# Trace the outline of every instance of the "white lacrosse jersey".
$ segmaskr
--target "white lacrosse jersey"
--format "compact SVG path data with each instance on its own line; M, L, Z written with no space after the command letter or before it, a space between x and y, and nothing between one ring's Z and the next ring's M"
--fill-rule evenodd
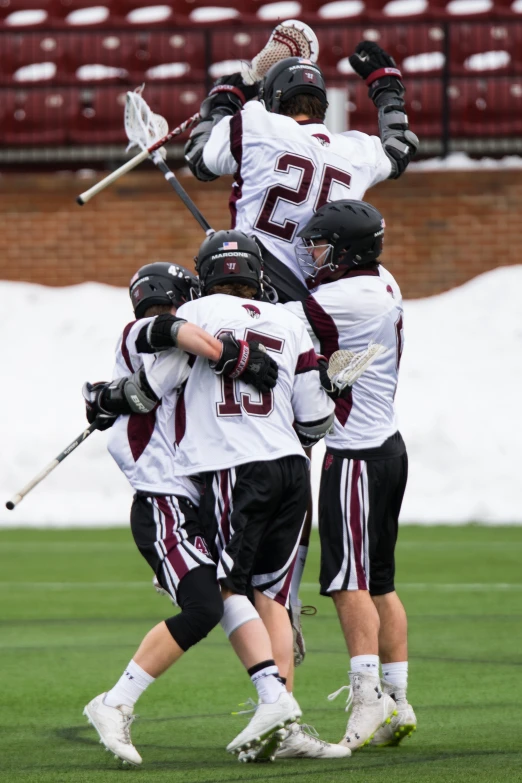
M402 296L398 285L392 275L379 265L376 271L355 271L348 277L319 286L304 303L292 302L281 306L298 315L307 327L317 349L328 358L337 350L344 349L356 352L364 351L371 341L384 345L387 350L377 358L353 385L350 399L336 401L334 432L325 438L327 448L342 450L359 450L379 447L392 435L398 432L394 400L398 379L399 366L404 342Z
M176 439L181 437L184 419L183 400L179 390L190 371L190 357L182 351L173 350L152 354L141 354L137 352L135 342L141 329L153 319L147 318L127 324L119 341L116 352L116 363L113 378L127 377L140 369L144 370L149 384L160 400L158 406L149 414L133 414L119 417L109 431L108 450L135 490L153 494L182 495L189 498L195 505L199 505L199 494L190 479L175 475L175 463Z
M175 454L177 472L184 475L224 469L251 462L273 460L290 455L306 456L292 425L295 419L303 423L325 419L333 410L334 406L321 387L317 365L317 358L311 339L301 321L285 309L271 304L217 293L185 304L176 313L218 337L227 332L242 340L256 340L263 343L279 368L278 382L274 389L262 394L239 379L231 380L215 374L206 359L196 358L185 388L186 430Z
M203 160L208 169L217 175L233 174L235 179L230 200L232 227L257 237L267 250L292 270L301 280L305 280L296 258L295 247L300 240L297 235L318 208L330 201L344 199L362 199L367 189L390 176L392 166L379 138L354 131L332 135L320 121L298 122L291 118L267 111L259 101L250 101L234 117L225 117L214 127L204 149Z

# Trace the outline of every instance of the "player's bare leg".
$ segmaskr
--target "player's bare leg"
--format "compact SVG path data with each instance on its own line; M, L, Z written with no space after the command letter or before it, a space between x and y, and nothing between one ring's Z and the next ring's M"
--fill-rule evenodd
M273 758L276 751L284 736L280 732L285 726L296 721L302 715L299 706L291 694L287 691L275 661L270 635L257 611L245 596L235 594L223 588L222 592L225 608L222 625L236 653L247 670L258 692L259 702L252 718L247 726L227 747L228 752L238 753L241 761L253 761L264 751L268 760ZM288 616L284 610L287 625L289 626ZM291 629L290 631L290 656L291 654Z
M95 697L84 707L84 714L99 734L101 743L123 761L135 765L140 765L143 760L131 741L130 727L134 719L134 705L144 691L191 647L205 637L220 620L223 610L223 606L213 567L203 566L191 571L179 581L176 596L182 612L157 625L146 635L118 681L110 690Z
M348 690L347 710L351 707L351 712L344 738L339 742L353 751L369 743L375 733L385 722L389 722L395 711L395 701L381 690L379 674L379 614L368 592L363 590L337 591L332 594L351 659L349 677L351 686L344 686L328 698L336 698L343 690Z
M403 605L395 591L382 595L372 597L380 617L379 648L383 674L382 687L384 692L392 696L397 704L397 716L393 717L390 724L384 726L376 732L371 744L380 747L384 746L397 745L406 737L410 736L416 728L417 722L415 714L407 699L408 665L407 626L407 616Z
M257 610L270 637L274 659L278 666L280 674L286 681L287 690L291 693L293 684L293 651L293 633L288 613L285 607L258 591L254 589L255 605Z
M163 673L183 655L184 651L173 638L165 623L166 622L162 622L157 625L145 636L133 658L134 662L138 665L151 677L155 679Z

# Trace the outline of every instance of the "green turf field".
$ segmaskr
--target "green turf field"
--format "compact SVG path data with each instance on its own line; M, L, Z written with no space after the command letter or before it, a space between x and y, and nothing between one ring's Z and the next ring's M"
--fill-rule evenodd
M398 584L410 618L410 696L420 723L418 732L397 749L370 749L357 752L352 759L334 761L288 760L269 765L240 765L223 748L242 727L246 718L230 716L237 704L255 693L219 628L147 691L138 705L139 720L133 725L133 739L145 761L142 769L125 769L99 745L94 730L87 726L81 712L86 702L115 683L147 629L169 613L170 604L151 589L149 570L135 550L128 530L78 531L0 530L0 781L51 783L101 783L107 781L198 783L249 781L383 782L498 783L522 781L522 632L522 528L467 527L403 528L398 551ZM297 675L296 695L304 711L303 720L315 726L326 740L339 741L345 727L342 697L330 704L325 697L345 683L348 661L330 600L317 597L318 547L315 539L305 576L304 602L318 605L318 616L303 619L309 655Z

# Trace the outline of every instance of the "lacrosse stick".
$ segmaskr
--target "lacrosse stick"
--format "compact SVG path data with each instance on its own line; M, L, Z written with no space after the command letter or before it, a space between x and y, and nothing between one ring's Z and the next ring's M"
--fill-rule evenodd
M124 117L125 130L129 141L128 150L136 146L140 148L149 155L149 148L154 145L157 139L165 137L168 130L168 122L160 115L154 114L142 96L144 85L135 91L127 93ZM161 170L166 180L183 202L207 235L214 233L214 231L165 162L166 151L163 147L154 151L150 156L155 166Z
M358 353L346 350L339 350L333 353L329 361L327 373L329 378L338 389L342 390L348 386L352 386L373 362L387 350L385 346L371 342L365 351Z
M314 32L308 25L296 20L289 20L279 24L272 33L266 45L260 53L254 57L250 66L246 66L242 71L243 79L247 84L252 84L262 79L272 65L281 60L293 56L299 56L316 62L319 54L319 44ZM77 197L77 203L83 205L100 192L144 161L147 157L175 137L189 129L199 121L199 114L195 114L176 128L165 134L102 180Z
M13 510L29 492L51 473L57 466L61 462L70 454L82 443L83 443L92 432L97 429L96 421L94 422L86 429L38 474L5 504L8 510Z

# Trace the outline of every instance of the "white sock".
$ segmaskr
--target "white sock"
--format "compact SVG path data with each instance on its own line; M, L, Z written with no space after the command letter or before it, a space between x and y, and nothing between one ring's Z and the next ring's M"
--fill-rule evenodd
M392 684L400 688L407 689L408 677L408 661L402 661L404 662L382 663L382 671L383 679Z
M278 700L281 693L286 693L286 688L281 680L278 668L273 661L267 661L259 665L255 666L248 670L252 681L256 688L261 701L265 703L274 703Z
M151 676L141 668L138 664L131 660L128 666L119 680L116 684L106 695L103 702L110 707L118 707L122 705L133 707L137 700L150 684L154 682L155 678Z
M379 677L379 655L358 655L360 656L355 656L350 659L350 667L352 672L364 673Z
M308 552L308 545L299 545L295 564L291 582L290 595L290 601L291 605L296 606L298 605L299 597L299 591Z

